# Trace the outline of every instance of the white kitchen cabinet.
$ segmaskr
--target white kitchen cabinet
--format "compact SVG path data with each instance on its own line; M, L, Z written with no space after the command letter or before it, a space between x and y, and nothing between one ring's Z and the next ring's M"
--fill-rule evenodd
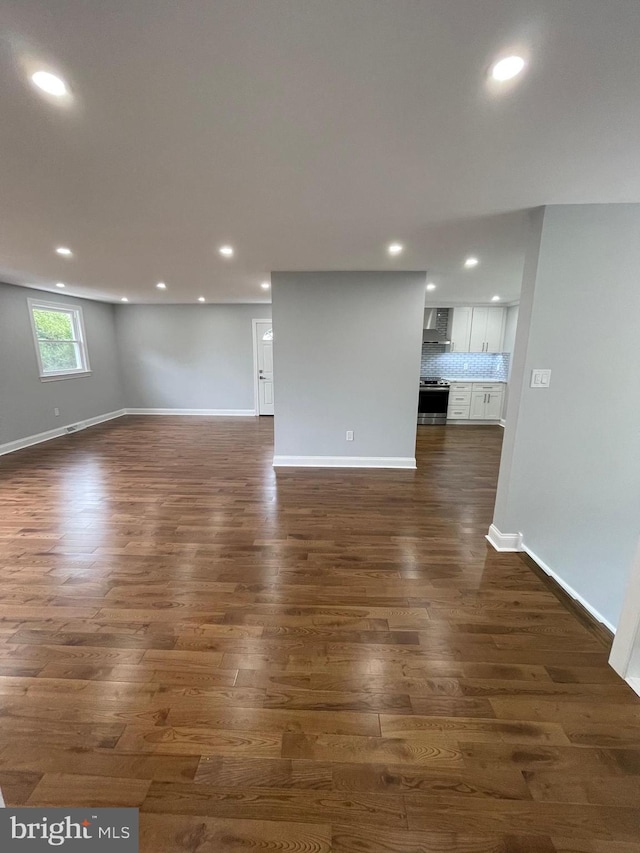
M489 392L487 395L487 402L485 408L485 420L494 420L499 421L502 415L503 392Z
M451 404L448 408L447 415L447 420L468 420L470 416L470 409L469 405L463 406L451 406Z
M468 352L478 352L493 353L502 352L505 320L505 309L501 307L478 307L472 309L471 327Z
M504 343L504 335L506 314L506 310L501 307L487 307L486 342L486 347L485 352L494 353L498 353L503 351Z
M503 391L487 390L474 390L471 395L470 416L470 420L492 420L499 421L501 417L502 411Z
M471 332L472 308L466 307L454 308L450 331L450 352L468 352L470 336Z

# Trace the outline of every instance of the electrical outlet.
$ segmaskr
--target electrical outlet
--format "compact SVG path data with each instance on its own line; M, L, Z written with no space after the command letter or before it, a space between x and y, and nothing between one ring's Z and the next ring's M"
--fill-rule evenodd
M352 430L348 430L347 432L346 430L346 440L349 441L353 441L354 439L354 433Z
M58 417L60 415L60 411L58 407L54 408L54 416Z

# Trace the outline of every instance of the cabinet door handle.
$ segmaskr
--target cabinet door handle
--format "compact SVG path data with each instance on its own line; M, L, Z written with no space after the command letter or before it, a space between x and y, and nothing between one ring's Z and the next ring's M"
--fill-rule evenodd
M486 403L488 402L487 397L490 395L486 394L485 393L485 398L484 402Z

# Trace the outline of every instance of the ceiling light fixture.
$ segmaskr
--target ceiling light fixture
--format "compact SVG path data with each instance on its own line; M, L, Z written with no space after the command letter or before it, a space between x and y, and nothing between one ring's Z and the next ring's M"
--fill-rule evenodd
M491 69L491 76L495 81L504 82L517 76L524 69L525 61L522 57L514 55L501 59L494 64Z
M72 252L69 248L64 246L61 246L56 248L56 253L62 256L68 257L72 256Z
M494 295L491 301L495 302L500 301L500 296L498 295Z
M432 291L436 289L436 285L433 283L429 283L426 285L426 289L430 291Z
M127 302L129 301L127 297L122 297L121 300L121 302Z
M158 282L156 286L158 288L156 289L166 290L167 285L163 282Z
M265 281L261 283L261 288L264 290L268 290L270 287L270 283L267 281Z
M396 242L389 244L387 251L390 255L394 256L398 255L404 251L404 247L401 243Z
M201 296L197 298L200 303L204 303L206 301L205 298L206 297Z
M469 257L465 260L464 264L464 268L472 268L478 265L479 261L477 257Z
M65 284L61 282L57 282L59 283L56 283L56 287L61 288L65 288Z
M68 89L63 79L49 72L43 71L38 71L31 75L31 79L35 86L48 94L57 97L61 97L68 94Z
M228 245L224 245L219 248L219 252L222 256L227 257L232 257L234 254L234 250L232 246Z

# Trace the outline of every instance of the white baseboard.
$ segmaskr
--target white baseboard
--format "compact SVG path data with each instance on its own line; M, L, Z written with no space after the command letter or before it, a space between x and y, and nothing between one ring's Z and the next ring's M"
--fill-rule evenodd
M414 457L367 457L345 456L292 456L274 455L273 460L273 467L303 467L326 468L382 468L416 469L416 461Z
M518 552L523 550L522 543L522 534L518 533L503 533L493 524L491 524L486 538L495 550L502 552Z
M125 415L125 409L115 411L97 416L86 420L63 426L44 432L25 437L17 440L0 445L0 455L6 454L63 436Z
M611 633L615 635L615 627L552 569L531 550L523 541L523 537L521 533L504 534L495 525L491 524L486 538L496 551L507 552L524 552L573 599L578 602L599 622L607 627ZM638 679L639 684L640 688L640 679Z
M574 589L543 561L523 542L521 550L523 551L550 577L572 598L581 604L583 608L589 612L596 620L604 625L615 635L616 630L614 626Z
M468 425L476 425L499 426L504 426L499 420L483 420L461 419L447 419L446 424L447 426L452 425L457 425L461 426Z
M626 681L633 691L640 696L640 678L636 677L626 677Z
M76 432L101 423L127 415L190 415L242 417L247 416L255 416L256 412L252 409L217 409L213 410L197 409L133 409L129 408L115 411L74 423L65 425L48 431L26 437L0 445L0 455L6 454Z
M500 419L499 424L500 426L504 428L506 425L506 420L504 419Z
M125 413L129 415L156 415L197 416L217 416L240 417L252 417L257 415L255 409L189 409L167 408L127 408Z

